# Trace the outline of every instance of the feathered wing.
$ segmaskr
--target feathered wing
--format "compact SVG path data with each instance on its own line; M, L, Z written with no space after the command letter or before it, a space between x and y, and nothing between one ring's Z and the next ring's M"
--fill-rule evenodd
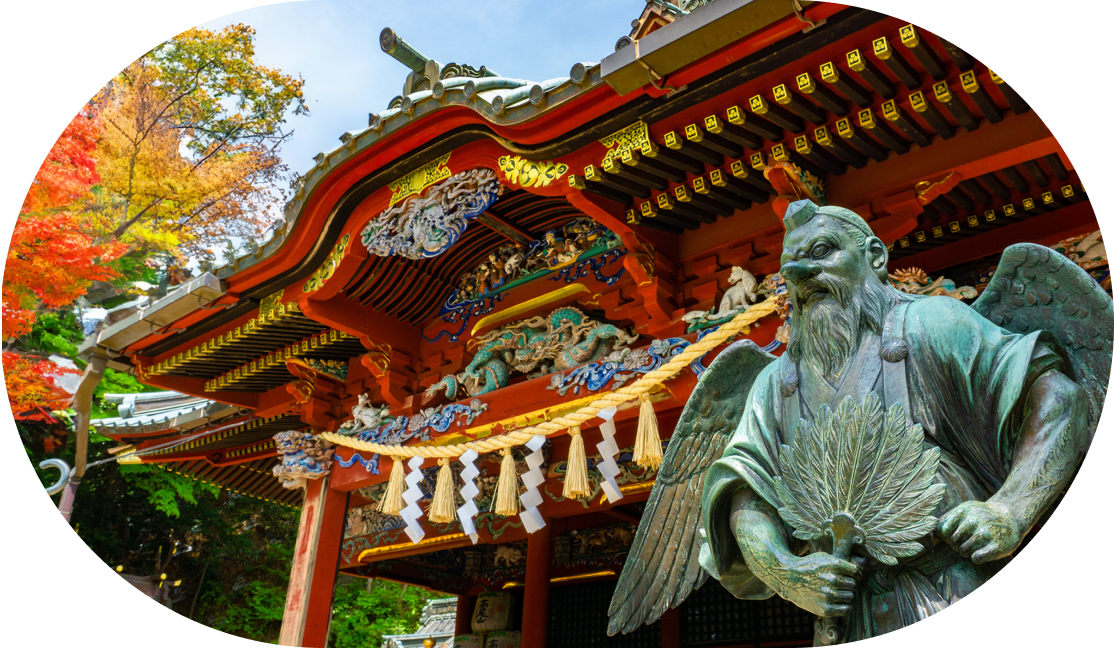
M1108 386L1114 349L1114 306L1110 295L1084 270L1059 253L1040 245L1024 243L1011 246L1006 249L988 286L972 308L995 324L1012 332L1025 334L1037 330L1047 330L1055 336L1067 355L1074 371L1076 382L1086 391L1089 401L1090 436L1094 435Z
M644 623L653 623L668 609L678 606L708 578L698 562L699 548L698 531L701 521L701 499L706 471L721 455L744 413L743 405L757 376L776 357L763 351L749 339L731 345L718 356L701 377L682 413L667 449L615 590L609 610L609 634L631 632Z

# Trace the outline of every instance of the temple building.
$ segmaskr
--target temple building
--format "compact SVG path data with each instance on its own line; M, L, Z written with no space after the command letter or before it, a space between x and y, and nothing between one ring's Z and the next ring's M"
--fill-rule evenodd
M601 62L569 60L569 76L536 82L504 77L476 61L439 63L387 28L380 36L381 48L407 68L401 94L338 139L302 178L273 238L88 338L82 350L175 395L121 398L121 419L98 421L98 431L119 441L122 460L148 463L303 510L280 644L323 647L337 574L397 581L456 596L455 635L471 634L481 594L509 593L505 626L528 648L811 645L813 616L780 598L739 602L712 579L651 625L607 639L607 607L654 481L660 449L644 435L657 433L663 447L704 368L730 341L747 337L774 354L782 353L793 315L778 274L783 230L777 209L800 197L848 207L860 214L889 248L891 281L902 290L972 300L985 287L1005 246L1025 241L1056 247L1110 290L1107 258L1093 210L1071 162L1040 118L1006 81L958 46L902 20L841 4L759 0L651 3ZM777 307L728 332L725 323L754 304L782 294Z

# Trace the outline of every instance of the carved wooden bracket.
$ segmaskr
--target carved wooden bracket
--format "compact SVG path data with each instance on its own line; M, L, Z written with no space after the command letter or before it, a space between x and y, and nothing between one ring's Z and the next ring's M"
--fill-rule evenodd
M364 343L371 350L361 357L361 362L369 371L379 389L378 397L389 405L393 411L398 411L409 405L408 401L412 395L409 389L411 383L410 376L396 368L406 367L410 360L408 355L394 350L388 345L378 345L368 342Z
M294 398L293 410L298 411L303 422L317 429L328 430L335 430L344 415L341 409L341 402L345 395L345 384L340 379L314 370L297 361L291 360L286 363L288 371L297 379L293 382L289 383L284 387Z

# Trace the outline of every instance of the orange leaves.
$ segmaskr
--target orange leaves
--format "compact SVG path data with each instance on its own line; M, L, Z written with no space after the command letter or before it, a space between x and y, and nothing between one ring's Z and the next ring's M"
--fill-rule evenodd
M90 236L82 232L78 218L67 211L41 214L21 214L16 224L6 263L3 288L3 331L5 338L26 333L34 320L34 312L40 304L52 309L66 306L85 292L93 281L111 279L116 273L106 264L125 252L125 246L118 244L96 245Z
M58 365L49 360L3 351L3 368L10 405L16 418L34 408L41 407L49 410L64 409L69 406L80 371Z
M99 119L88 111L83 111L74 118L54 145L41 166L21 208L21 213L37 212L62 207L84 196L99 179L93 155L101 126Z

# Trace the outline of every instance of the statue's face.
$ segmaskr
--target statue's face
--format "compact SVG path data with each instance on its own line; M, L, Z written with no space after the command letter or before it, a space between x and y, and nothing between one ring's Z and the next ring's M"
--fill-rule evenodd
M836 220L822 214L814 217L808 223L789 232L783 242L781 276L787 281L790 295L796 308L804 310L815 303L834 298L844 306L856 287L874 277L868 257L869 253L856 244L844 225Z

